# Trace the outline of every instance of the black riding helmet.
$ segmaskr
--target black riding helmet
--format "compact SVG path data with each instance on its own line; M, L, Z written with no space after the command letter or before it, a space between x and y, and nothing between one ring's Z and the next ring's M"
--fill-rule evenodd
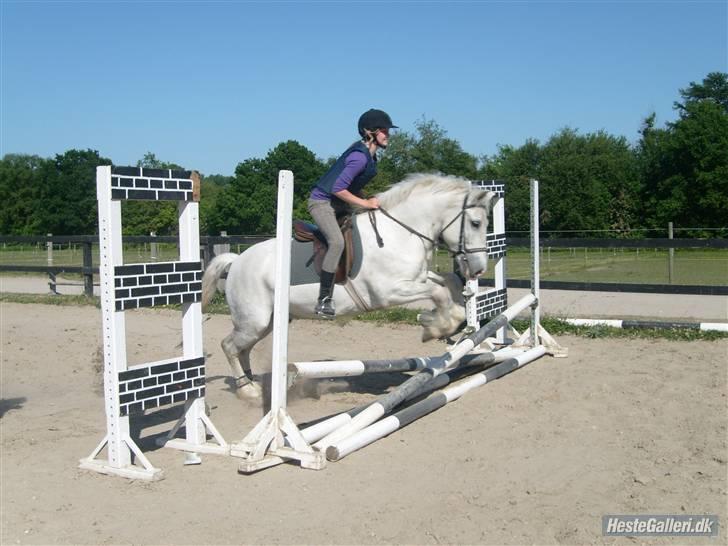
M360 116L358 123L358 129L359 133L363 138L365 135L365 130L375 131L378 129L382 129L399 128L393 124L390 116L384 111L377 109L370 109Z

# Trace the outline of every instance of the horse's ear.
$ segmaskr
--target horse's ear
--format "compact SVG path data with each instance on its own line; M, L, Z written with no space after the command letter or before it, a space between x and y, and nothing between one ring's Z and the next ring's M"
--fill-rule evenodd
M476 201L487 210L491 210L492 200L496 195L493 191L480 190L479 194L476 198Z

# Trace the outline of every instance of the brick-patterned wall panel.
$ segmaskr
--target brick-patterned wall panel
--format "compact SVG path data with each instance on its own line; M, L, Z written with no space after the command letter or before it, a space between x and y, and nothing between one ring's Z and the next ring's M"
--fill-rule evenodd
M506 241L505 234L495 233L490 233L486 235L486 245L488 256L493 259L497 259L506 255Z
M193 182L191 178L191 171L187 171L168 169L158 169L131 167L112 167L111 191L113 200L158 200L193 201Z
M196 302L201 301L201 287L202 271L201 262L162 262L158 263L135 264L116 266L114 270L115 294L115 309L119 311L141 307L149 307L163 305Z
M503 182L495 181L476 181L471 184L476 187L495 193L497 197L502 198L505 194L505 185Z
M205 361L203 356L198 358L151 363L141 367L135 367L129 370L119 373L119 390L120 414L124 416L144 410L185 401L189 399L203 397L205 393Z
M494 290L492 289L475 297L476 313L479 321L496 316L507 309L507 289L502 289Z

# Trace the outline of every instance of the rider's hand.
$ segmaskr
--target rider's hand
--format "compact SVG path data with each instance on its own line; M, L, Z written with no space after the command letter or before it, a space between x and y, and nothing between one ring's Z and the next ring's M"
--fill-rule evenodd
M380 207L379 202L377 198L373 197L366 200L367 206L367 207L371 209L376 209Z

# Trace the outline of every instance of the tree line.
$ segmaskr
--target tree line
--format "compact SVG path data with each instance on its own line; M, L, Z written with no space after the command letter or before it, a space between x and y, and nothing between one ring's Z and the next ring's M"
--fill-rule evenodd
M633 237L635 228L663 230L669 221L682 228L725 228L728 217L728 73L714 72L678 91L681 99L674 103L677 119L657 128L654 113L644 119L636 144L603 131L582 134L571 128L563 128L543 143L531 138L520 146L501 146L494 156L471 155L434 120L421 119L412 133L397 131L379 162L379 174L367 187L367 194L377 193L413 172L437 172L476 179L499 179L507 182L506 225L508 231L527 231L529 226L529 178L540 180L541 228L553 235ZM7 235L72 235L97 233L95 166L113 164L94 150L70 150L51 158L22 154L7 154L0 161L0 233ZM275 228L277 172L283 168L295 172L294 215L307 219L306 202L311 188L336 158L322 160L302 144L291 139L274 147L264 158L247 159L238 164L233 176L210 175L202 177L200 222L204 234L272 234ZM176 204L135 201L122 203L123 226L126 234L174 234L177 227ZM136 166L164 168L194 168L165 162L148 152ZM726 236L726 232L695 229L680 236Z

